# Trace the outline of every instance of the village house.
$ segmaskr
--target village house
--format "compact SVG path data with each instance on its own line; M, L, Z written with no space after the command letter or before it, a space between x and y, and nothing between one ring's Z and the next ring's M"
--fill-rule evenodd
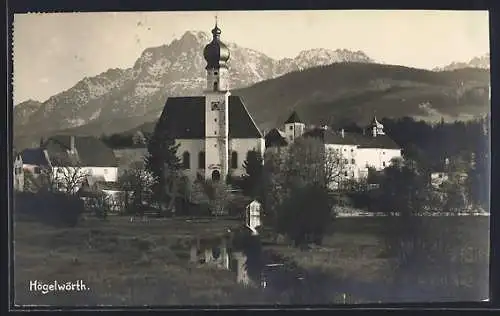
M168 97L157 126L160 129L168 130L170 135L174 138L179 145L178 152L186 176L192 181L198 179L225 180L229 176L242 176L245 172L243 164L249 151L255 150L263 155L264 149L264 139L262 134L249 113L241 97L231 95L229 84L230 80L228 62L230 55L229 49L220 39L221 31L216 24L212 31L213 39L204 49L203 54L207 63L206 70L206 89L203 96L179 97Z
M458 170L452 166L450 166L450 158L445 158L442 164L433 170L430 174L430 184L434 189L438 189L442 188L444 184L451 180L458 181L458 184L463 185L466 183L468 176L467 172L462 170ZM472 168L474 165L474 157L471 157L470 164Z
M98 182L107 183L113 183L117 181L117 164L113 151L98 139L90 136L78 136L60 135L51 137L45 141L40 141L40 147L27 149L22 152L23 166L24 171L30 173L35 179L44 173L50 177L50 182L55 186L57 190L66 191L68 182L73 182L71 190L78 190L83 182L93 185Z
M284 131L276 128L269 131L265 136L266 150L278 152L281 151L298 138L303 137L316 137L322 140L324 144L326 152L332 154L325 156L337 160L336 164L341 168L340 175L342 179L338 182L349 180L358 180L367 178L369 169L372 168L376 171L380 171L389 166L393 158L402 158L401 148L388 136L384 132L383 125L374 117L372 121L366 129L361 133L347 132L343 129L337 131L324 127L307 126L294 111L284 124ZM332 183L332 188L336 188L339 183Z

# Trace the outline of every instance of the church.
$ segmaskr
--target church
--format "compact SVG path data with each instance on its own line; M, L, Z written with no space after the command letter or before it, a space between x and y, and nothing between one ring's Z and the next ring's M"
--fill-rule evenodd
M241 176L245 174L243 165L249 151L254 150L263 155L265 148L264 138L247 109L241 97L231 95L229 69L230 50L221 40L221 31L216 22L212 33L214 39L204 47L203 55L206 62L206 88L202 96L182 97L168 97L157 126L161 129L166 129L179 146L177 151L185 174L192 182L196 179L204 179L217 181L224 180L229 176Z

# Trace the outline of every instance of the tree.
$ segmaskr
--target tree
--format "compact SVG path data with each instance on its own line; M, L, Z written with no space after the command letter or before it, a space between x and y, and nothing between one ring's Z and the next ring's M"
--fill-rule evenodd
M286 185L286 181L284 169L285 169L285 163L283 154L271 151L266 151L264 158L265 164L264 164L262 184L264 194L263 199L263 209L264 209L262 221L265 226L277 228L279 223L278 210L288 194L288 189Z
M246 195L254 198L258 197L261 198L262 194L260 185L262 181L263 174L264 168L263 159L260 153L256 149L248 152L245 160L243 166L246 172L243 178L243 190Z
M53 162L58 167L48 167L40 169L40 174L35 175L28 171L25 174L25 189L29 191L37 191L41 190L53 192L63 192L69 194L75 194L88 179L91 173L87 169L75 164L71 166L61 164L57 162L57 158L52 158Z
M332 148L326 148L321 139L310 137L298 139L289 147L285 164L286 168L285 172L290 185L302 185L308 183L313 183L324 186L328 188L333 188L338 187L344 179L345 166L344 162L340 154Z
M375 192L372 204L375 204L375 210L388 216L384 222L388 225L381 230L388 254L395 256L399 265L408 263L409 254L408 249L414 249L418 237L422 234L421 218L425 213L434 210L430 204L431 200L431 189L426 176L421 172L413 161L403 161L399 159L394 159L389 167L384 169L379 188Z
M171 136L167 128L158 123L153 134L148 142L148 155L145 160L146 168L152 175L154 179L153 190L153 197L162 207L167 204L166 211L172 211L174 206L178 183L181 177L180 171L181 167L180 159L177 155L177 151L179 146ZM167 122L162 122L167 126Z
M266 192L264 203L265 220L271 223L278 232L286 234L294 240L297 246L309 242L315 242L320 243L327 226L331 223L332 201L329 197L329 188L336 184L338 185L343 179L341 159L337 159L337 153L333 150L326 150L324 145L318 138L300 138L287 148L282 151L269 151L265 157L263 186Z
M205 191L209 201L209 205L211 214L216 216L223 215L227 213L227 209L229 202L230 194L228 191L228 186L224 182L220 181L213 181L207 180L204 185Z
M87 181L90 176L90 172L85 168L77 166L66 166L54 168L47 172L46 177L53 188L56 190L62 191L69 194L76 194L83 184Z
M393 258L394 277L397 282L408 281L415 284L415 278L421 281L445 277L449 277L452 270L451 252L463 247L462 233L459 226L452 220L443 221L443 217L430 217L425 215L441 215L443 211L447 212L451 215L457 215L466 204L464 197L463 186L457 181L453 180L446 184L443 191L437 191L431 187L427 177L414 161L395 161L392 165L384 170L384 176L375 201L378 205L379 210L385 214L384 225L380 230L386 247L387 255Z
M328 192L324 186L319 184L308 184L304 187L296 187L292 188L291 193L287 199L282 205L279 212L279 231L285 233L294 241L296 246L301 246L307 243L312 243L321 244L324 235L331 222L331 201Z
M152 191L153 182L154 180L151 174L139 163L134 163L129 169L125 170L118 180L125 191L125 196L124 198L126 210L135 213L142 212L144 202L149 201ZM132 202L129 206L129 191L131 195Z

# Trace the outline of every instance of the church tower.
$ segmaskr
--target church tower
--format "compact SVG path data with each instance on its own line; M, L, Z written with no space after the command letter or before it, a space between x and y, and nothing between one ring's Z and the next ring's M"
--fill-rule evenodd
M285 134L288 142L293 142L298 138L302 136L305 130L305 125L299 117L297 113L294 111L291 115L285 122Z
M385 135L385 133L383 129L385 127L375 118L377 117L374 117L369 127L370 127L372 134L373 137L375 137L378 135Z
M213 39L205 48L203 54L207 64L206 68L207 74L207 84L205 93L205 178L217 181L221 180L225 181L229 168L228 162L229 154L228 143L229 121L229 80L228 67L227 63L230 57L230 52L228 48L220 39L221 31L218 26L216 20L214 29L212 31Z

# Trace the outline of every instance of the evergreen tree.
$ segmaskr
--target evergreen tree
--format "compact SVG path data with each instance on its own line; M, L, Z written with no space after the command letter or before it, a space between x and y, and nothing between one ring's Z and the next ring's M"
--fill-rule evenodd
M259 192L260 185L262 180L264 167L263 163L263 159L260 154L260 153L254 150L248 152L245 160L243 166L246 172L245 176L244 174L243 188L245 195L254 198L261 198L261 192Z
M153 199L162 205L171 202L167 193L168 190L175 186L173 183L177 181L179 172L181 168L181 161L177 155L177 151L179 146L170 135L168 130L159 124L157 124L154 132L147 144L148 154L145 160L146 169L152 174L154 179L153 190Z

